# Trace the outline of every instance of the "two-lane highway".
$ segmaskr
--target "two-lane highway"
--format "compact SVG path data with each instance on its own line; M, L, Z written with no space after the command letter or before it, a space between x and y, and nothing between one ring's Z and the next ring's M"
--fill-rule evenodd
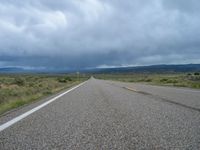
M187 89L164 87L126 83L110 81L97 80L92 78L79 87L66 93L34 112L0 132L0 150L15 149L89 149L176 149L200 149L200 91ZM0 118L0 122L2 125L14 118L24 113L22 110L28 108L26 107L10 113Z

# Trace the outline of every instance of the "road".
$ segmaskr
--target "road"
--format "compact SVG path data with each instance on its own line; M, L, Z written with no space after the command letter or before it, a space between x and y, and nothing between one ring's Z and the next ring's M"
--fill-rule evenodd
M200 149L200 91L183 88L163 87L129 83L99 80L92 78L84 84L60 97L42 108L27 116L23 119L6 128L0 132L0 150L15 149L43 149L68 149L72 150L81 149L81 150L88 149L94 150L95 149L143 149L192 149L190 150ZM53 96L6 114L0 118L0 124L2 125L14 118L52 99Z

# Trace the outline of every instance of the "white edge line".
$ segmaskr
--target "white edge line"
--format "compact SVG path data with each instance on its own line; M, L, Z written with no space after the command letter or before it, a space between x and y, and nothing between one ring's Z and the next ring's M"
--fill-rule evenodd
M0 132L13 125L19 121L25 118L35 112L39 110L47 105L51 103L57 99L63 96L71 91L72 91L81 86L85 83L88 81L86 81L70 89L63 93L62 93L59 95L55 97L40 105L28 111L23 114L22 114L7 122L1 125L0 126Z

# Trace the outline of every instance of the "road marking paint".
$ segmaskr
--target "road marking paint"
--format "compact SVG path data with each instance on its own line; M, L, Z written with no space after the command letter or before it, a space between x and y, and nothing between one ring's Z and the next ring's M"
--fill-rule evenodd
M19 121L25 118L35 112L39 110L49 104L61 97L70 92L81 86L87 82L87 81L84 82L74 87L59 95L51 99L46 102L45 102L42 104L28 111L21 115L20 115L17 117L1 125L0 126L0 132L13 125Z

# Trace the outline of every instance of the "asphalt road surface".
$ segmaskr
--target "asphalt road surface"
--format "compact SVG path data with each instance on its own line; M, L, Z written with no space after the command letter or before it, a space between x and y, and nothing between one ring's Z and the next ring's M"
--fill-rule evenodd
M52 102L21 120L4 129L0 133L0 150L15 149L43 149L67 149L71 150L82 149L80 150L89 149L95 150L108 149L132 149L174 149L178 150L187 149L196 150L200 149L200 91L183 88L163 87L138 84L98 80L92 78L79 87L69 92ZM0 118L0 122L1 126L16 117L54 98L50 97L38 102L19 109L6 114Z

